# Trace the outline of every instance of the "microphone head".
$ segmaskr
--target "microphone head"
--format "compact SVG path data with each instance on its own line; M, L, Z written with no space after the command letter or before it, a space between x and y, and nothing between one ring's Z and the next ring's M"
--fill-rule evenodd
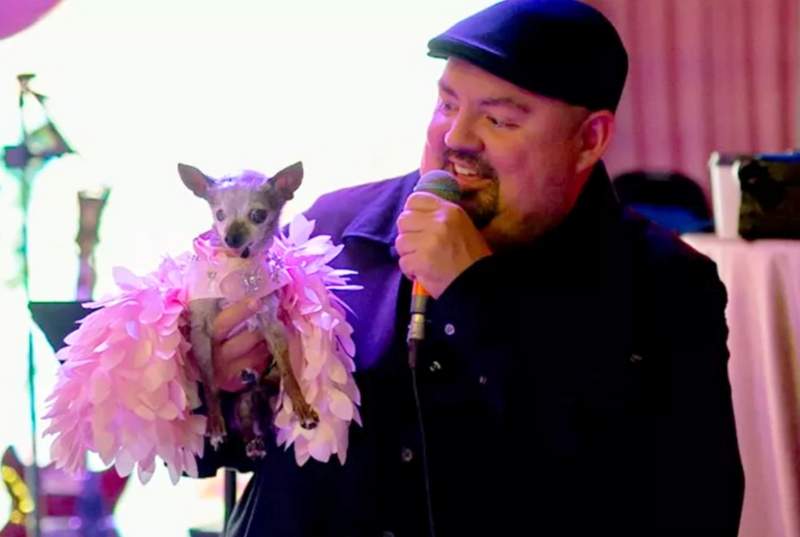
M461 191L458 183L452 174L444 170L436 169L427 172L421 176L414 188L414 192L429 192L447 201L454 203L458 203L461 199Z

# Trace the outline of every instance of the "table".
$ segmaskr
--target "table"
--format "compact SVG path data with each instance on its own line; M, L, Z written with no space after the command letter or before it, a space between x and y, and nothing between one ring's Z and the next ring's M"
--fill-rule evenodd
M738 438L746 480L740 537L800 537L800 241L784 240L761 240L750 242L739 239L722 239L710 234L688 234L681 237L690 245L716 262L720 277L727 288L729 300L726 312L730 333L728 340L730 355L729 370Z

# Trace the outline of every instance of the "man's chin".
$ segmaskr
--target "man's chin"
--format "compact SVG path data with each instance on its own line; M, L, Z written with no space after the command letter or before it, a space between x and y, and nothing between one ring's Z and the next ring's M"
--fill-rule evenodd
M506 249L514 243L513 238L508 236L508 235L496 221L490 220L483 225L478 227L479 230L484 239L490 247L492 251L497 252Z
M496 216L496 211L492 208L486 207L484 203L475 195L477 193L462 192L462 197L459 204L464 210L470 218L477 229L481 230L488 226Z

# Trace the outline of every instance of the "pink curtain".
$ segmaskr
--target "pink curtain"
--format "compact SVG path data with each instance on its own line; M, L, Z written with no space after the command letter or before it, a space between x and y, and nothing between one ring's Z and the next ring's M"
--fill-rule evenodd
M586 0L603 12L617 27L630 55L629 77L618 113L618 129L607 160L611 175L635 169L680 171L693 178L709 193L707 163L711 151L737 152L782 151L796 146L795 129L799 41L798 0Z
M0 40L9 37L21 31L34 23L57 4L61 0L0 0Z

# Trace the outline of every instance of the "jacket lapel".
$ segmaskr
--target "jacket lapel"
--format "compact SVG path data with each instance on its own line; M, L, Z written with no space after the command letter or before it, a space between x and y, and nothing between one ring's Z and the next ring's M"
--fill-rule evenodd
M357 215L344 231L342 237L345 247L335 264L357 270L358 274L352 282L362 285L363 289L344 298L355 314L353 320L354 332L353 336L356 347L355 362L359 370L365 370L374 366L389 349L394 339L400 286L403 276L399 269L397 255L393 245L397 235L395 222L419 177L419 172L414 172L393 183Z

